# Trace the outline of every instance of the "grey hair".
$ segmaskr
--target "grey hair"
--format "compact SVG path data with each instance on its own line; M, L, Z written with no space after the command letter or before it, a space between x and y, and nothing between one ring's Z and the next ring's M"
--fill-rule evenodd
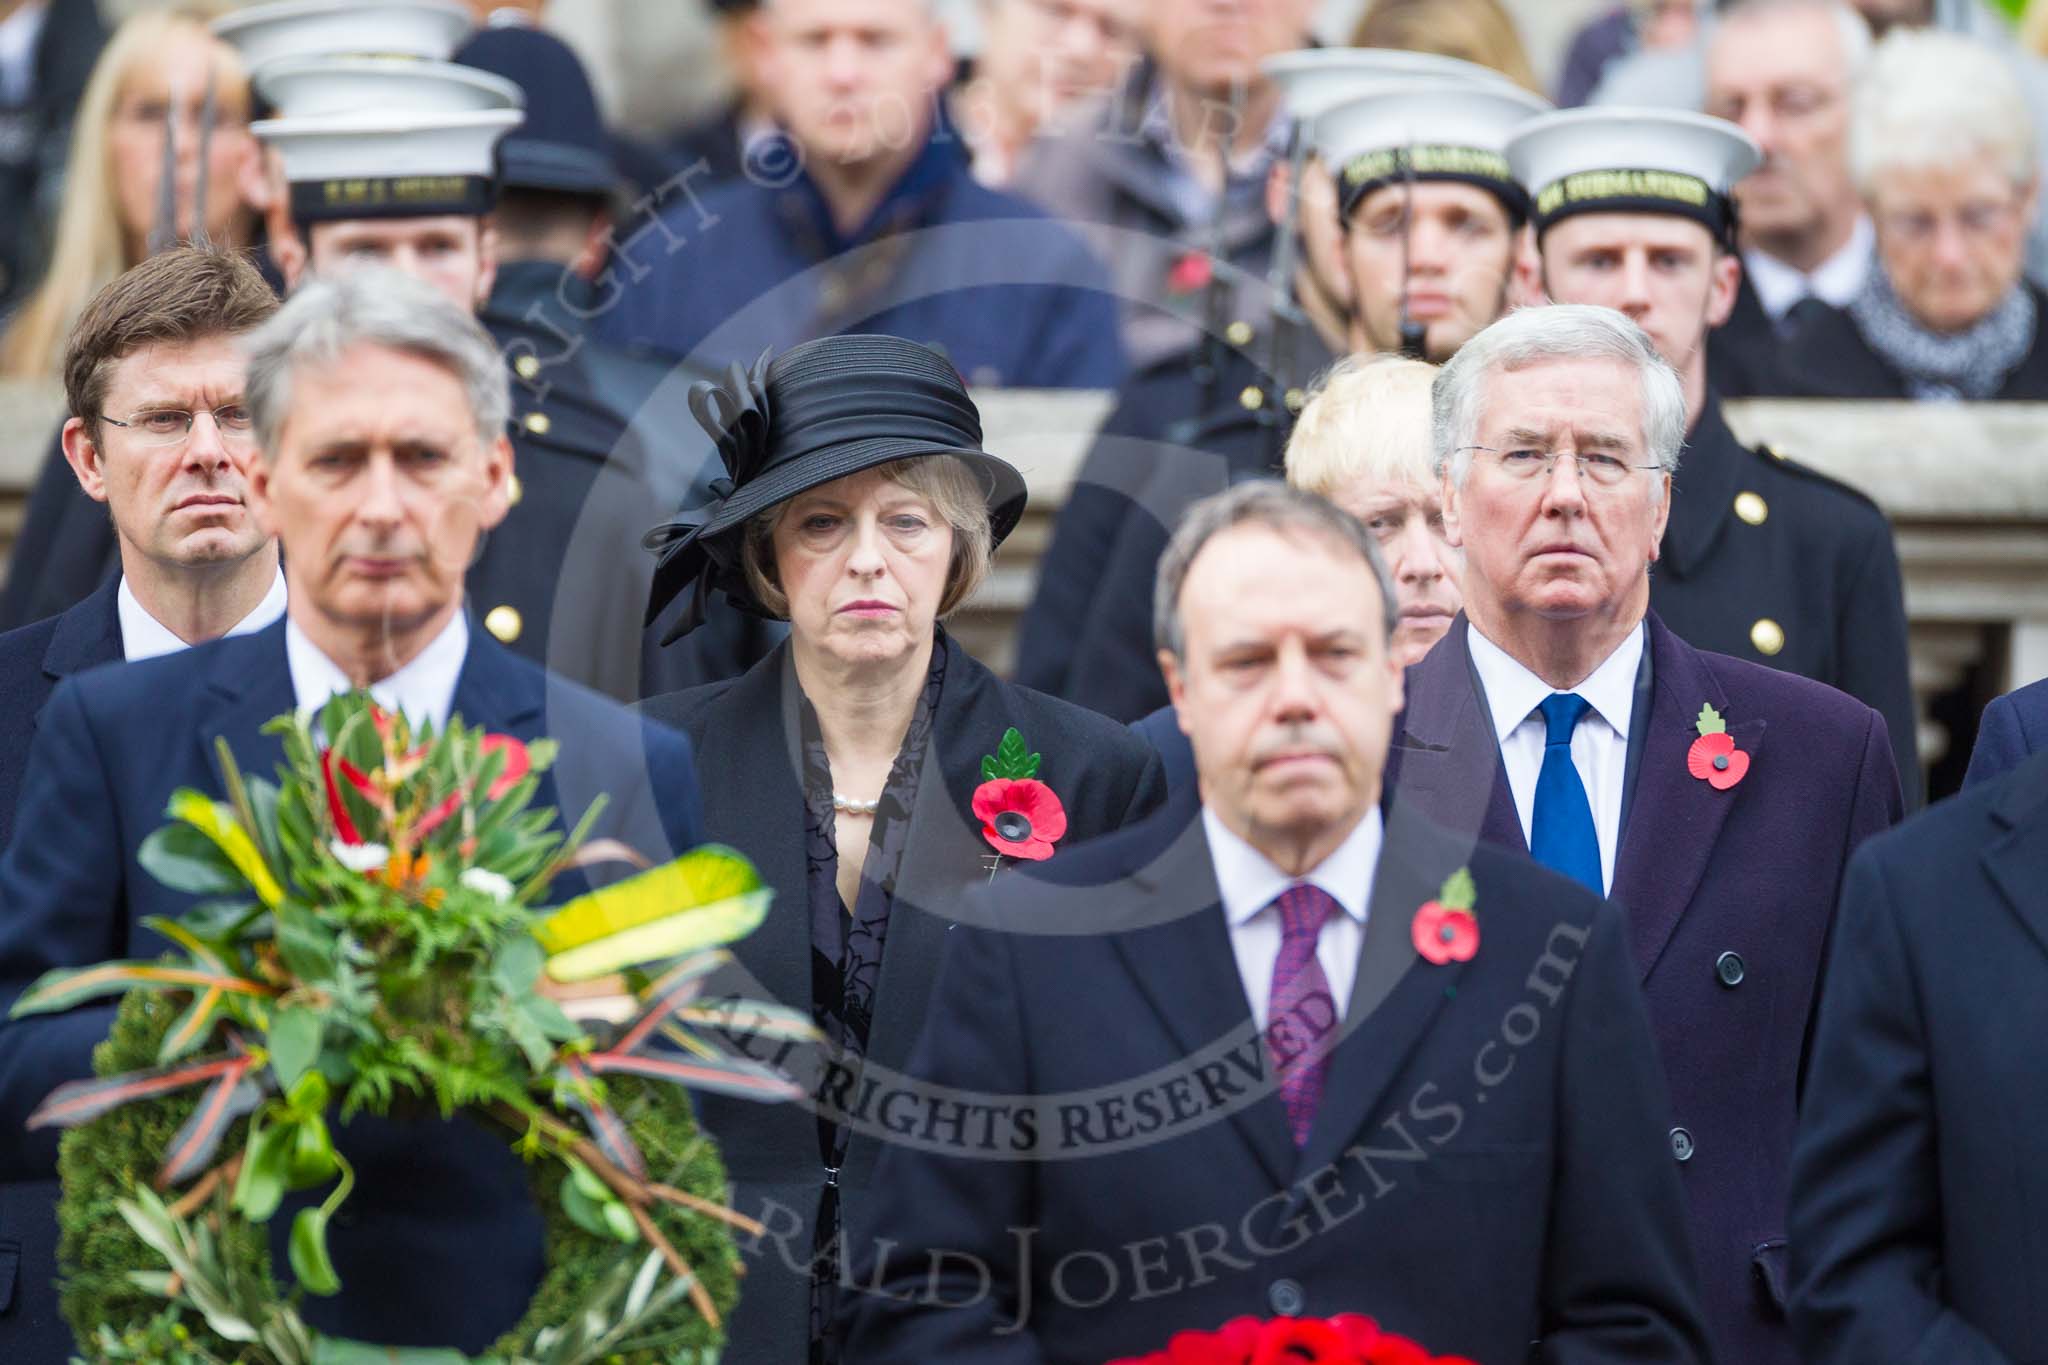
M1989 156L2016 188L2031 186L2037 175L2038 142L2032 115L2011 59L1987 44L1954 32L1895 28L1878 45L1853 97L1849 144L1850 171L1857 190L1868 199L1884 171L1938 168L1979 156Z
M1845 72L1851 82L1856 80L1869 58L1874 42L1869 24L1857 10L1842 0L1736 0L1721 12L1716 22L1717 30L1747 19L1761 18L1780 13L1816 10L1827 12L1837 28Z
M480 439L487 445L504 433L511 409L509 383L502 355L477 320L432 286L393 268L365 265L332 277L308 280L270 319L243 339L248 362L245 392L259 446L270 457L290 409L292 371L301 366L333 367L355 345L375 345L409 353L446 367L462 383Z
M1207 543L1219 533L1248 524L1279 532L1323 537L1356 552L1369 566L1379 589L1386 638L1390 641L1399 622L1395 586L1375 538L1360 520L1322 497L1268 478L1241 483L1191 504L1179 523L1159 561L1154 596L1154 636L1156 646L1179 658L1184 656L1184 632L1178 604L1189 568Z
M1617 310L1591 305L1553 304L1519 309L1492 323L1465 343L1439 373L1432 386L1432 435L1437 471L1450 470L1454 483L1462 487L1468 473L1485 399L1486 382L1494 375L1552 362L1611 360L1635 366L1641 381L1642 436L1646 455L1667 475L1676 475L1688 417L1681 380L1638 325ZM1653 498L1662 497L1662 482L1653 483Z

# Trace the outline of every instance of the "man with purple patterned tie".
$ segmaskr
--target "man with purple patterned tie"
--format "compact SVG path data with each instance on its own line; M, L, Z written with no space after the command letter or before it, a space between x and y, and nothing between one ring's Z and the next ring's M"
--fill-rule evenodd
M1448 538L1465 549L1464 614L1405 679L1409 703L1389 758L1389 785L1435 822L1531 856L1605 894L1619 907L1670 1085L1674 1114L1664 1158L1684 1179L1706 1313L1719 1358L1749 1365L1797 1365L1785 1319L1787 1186L1797 1091L1822 958L1847 857L1862 840L1899 819L1902 799L1884 721L1871 707L1822 683L1687 646L1649 611L1651 573L1662 542L1687 410L1680 380L1636 323L1606 307L1559 305L1519 310L1470 339L1434 382L1433 411Z
M1237 1316L1368 1314L1442 1355L1574 1365L1707 1360L1678 1175L1662 1149L1668 1106L1618 914L1580 885L1382 804L1381 770L1403 686L1390 652L1396 600L1372 532L1333 504L1275 483L1246 483L1191 507L1161 562L1154 635L1199 776L1202 812L1163 853L1153 832L1134 828L1008 871L958 908L921 1042L904 1077L883 1078L854 1108L887 1142L848 1250L846 1361L1027 1365L1114 1360L1162 1349L1174 1331L1212 1329Z

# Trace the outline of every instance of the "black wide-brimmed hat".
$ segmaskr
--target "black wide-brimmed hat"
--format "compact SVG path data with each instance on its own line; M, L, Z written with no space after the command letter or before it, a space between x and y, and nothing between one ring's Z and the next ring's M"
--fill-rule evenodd
M815 487L901 459L940 455L956 457L977 477L987 503L994 543L1000 544L1022 517L1028 490L1014 466L983 451L979 413L949 360L931 348L892 335L860 334L824 338L801 344L771 360L765 352L750 370L734 364L723 382L700 382L689 391L693 414L715 441L727 474L710 485L714 500L648 532L644 545L658 555L647 615L649 624L686 589L695 591L689 608L662 642L670 643L702 622L708 591L721 590L735 605L756 615L768 615L746 582L740 554L745 525L752 516Z

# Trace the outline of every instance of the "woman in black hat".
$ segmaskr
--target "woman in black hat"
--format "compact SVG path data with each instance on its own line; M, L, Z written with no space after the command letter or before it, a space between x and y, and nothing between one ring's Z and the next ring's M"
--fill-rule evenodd
M952 907L963 888L1019 860L1039 860L1144 815L1165 793L1151 748L1108 718L999 680L948 636L938 622L972 593L1023 510L1027 491L1016 469L982 451L978 413L949 364L934 351L890 335L850 335L813 341L692 393L693 409L718 443L730 478L712 485L720 501L649 538L661 551L653 609L689 589L695 596L679 633L699 621L713 589L741 609L790 621L790 639L739 679L652 698L643 709L694 739L710 837L744 851L777 893L765 925L736 947L749 993L810 1007L829 1044L817 1060L781 1059L824 1103L774 1108L705 1096L701 1115L721 1143L739 1210L767 1223L780 1246L752 1259L725 1356L728 1365L836 1359L831 1323L839 1271L831 1252L844 1198L858 1201L878 1148L873 1135L901 1117L883 1102L916 1036Z

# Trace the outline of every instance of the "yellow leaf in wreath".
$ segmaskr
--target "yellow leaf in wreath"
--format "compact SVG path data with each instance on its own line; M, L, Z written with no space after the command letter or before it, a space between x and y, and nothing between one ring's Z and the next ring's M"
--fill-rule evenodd
M772 889L763 888L710 904L673 912L553 954L546 963L547 976L559 982L584 981L645 963L663 961L742 938L761 924L773 895Z
M746 857L728 846L706 843L662 865L653 867L576 898L547 915L534 930L537 939L548 953L558 953L675 913L714 905L762 888L760 877Z
M171 799L169 812L172 817L183 821L207 836L227 857L267 908L275 908L283 899L283 892L251 837L235 820L231 808L190 789L180 789Z

